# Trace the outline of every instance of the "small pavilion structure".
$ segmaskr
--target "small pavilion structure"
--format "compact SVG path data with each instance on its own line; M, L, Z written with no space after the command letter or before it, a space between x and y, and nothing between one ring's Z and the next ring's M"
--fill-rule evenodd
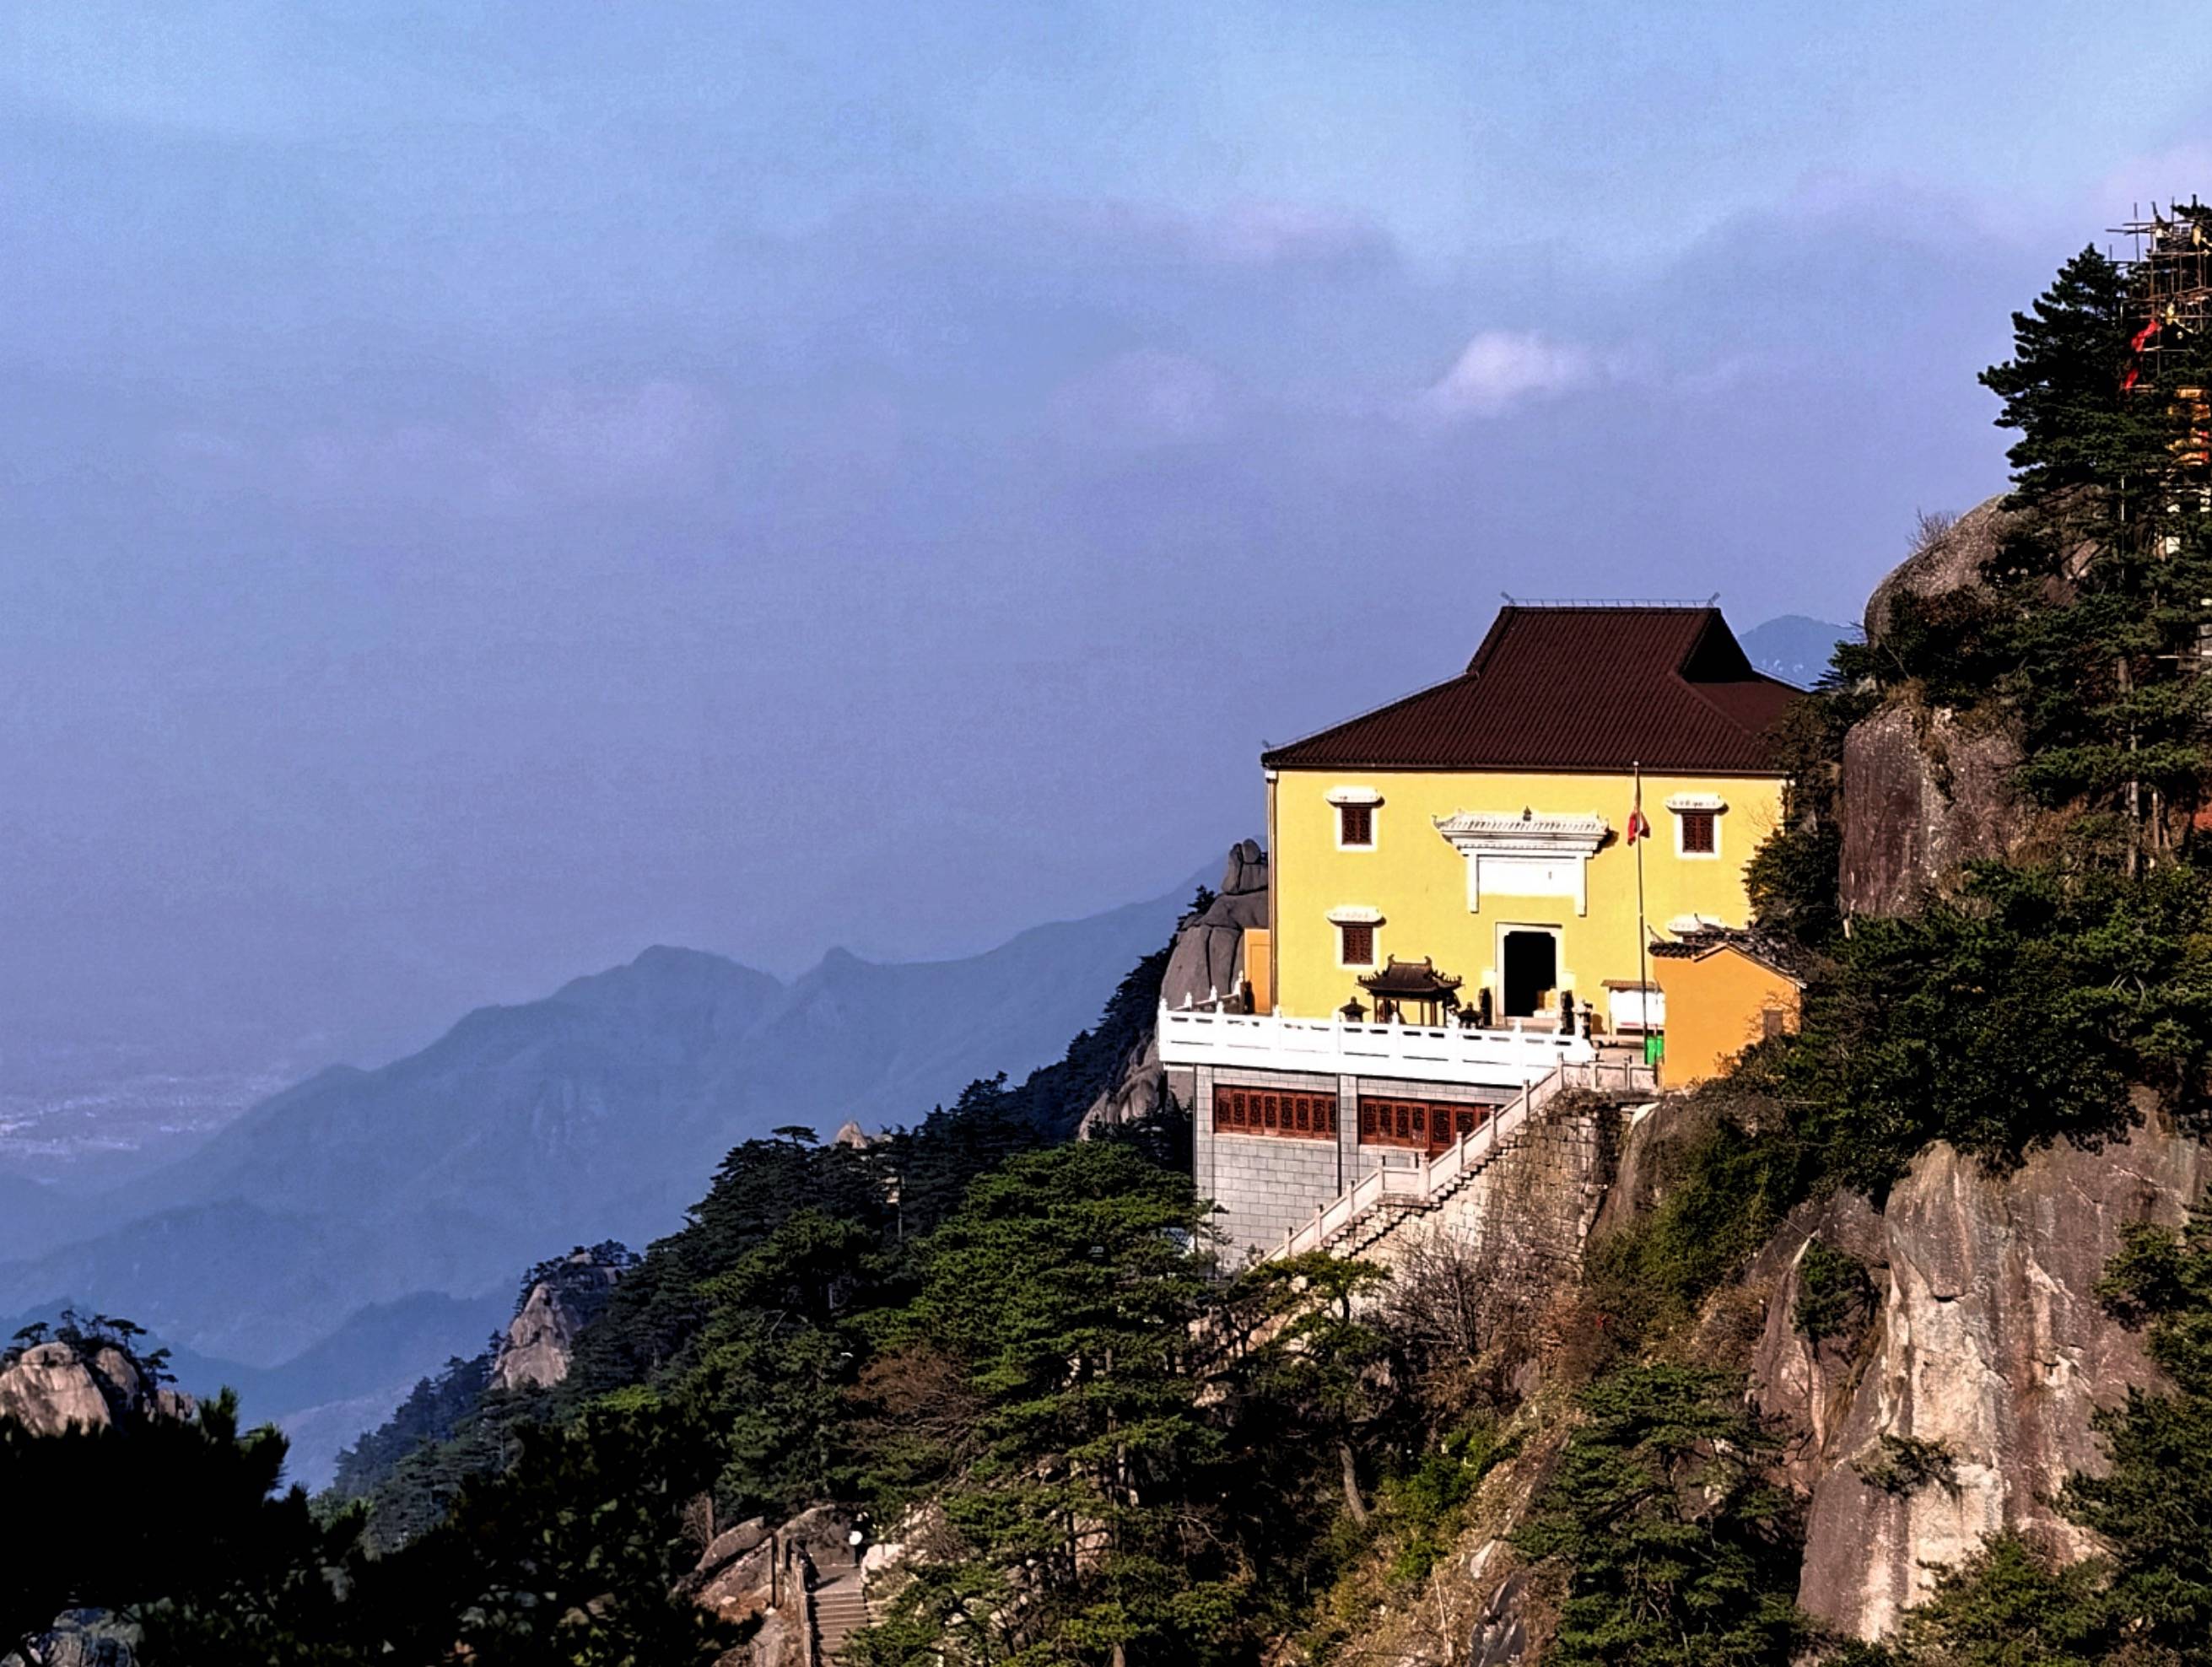
M1358 983L1373 997L1377 1019L1434 1025L1444 1023L1444 1015L1458 1006L1462 978L1439 972L1427 956L1417 961L1403 961L1391 956L1381 970L1358 977Z

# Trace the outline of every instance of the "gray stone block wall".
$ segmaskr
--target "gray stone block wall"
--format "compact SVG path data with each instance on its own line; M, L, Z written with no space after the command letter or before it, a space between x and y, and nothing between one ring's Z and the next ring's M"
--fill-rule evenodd
M1346 1083L1334 1077L1249 1072L1200 1067L1195 1069L1194 1149L1197 1189L1218 1206L1215 1226L1224 1235L1218 1251L1225 1266L1234 1266L1279 1244L1287 1232L1304 1224L1349 1186L1347 1155L1356 1152L1356 1121L1348 1141L1346 1135ZM1214 1133L1212 1098L1217 1086L1261 1087L1284 1092L1334 1094L1340 1102L1338 1140Z
M1339 1195L1336 1147L1329 1141L1227 1135L1218 1141L1215 1200L1223 1213L1216 1219L1227 1238L1222 1251L1229 1264L1241 1262L1250 1251L1270 1250Z
M1409 1213L1359 1254L1397 1271L1438 1246L1473 1261L1486 1353L1507 1372L1537 1353L1536 1330L1557 1293L1580 1274L1583 1247L1618 1169L1619 1110L1596 1096L1568 1092L1547 1104L1482 1170L1433 1211ZM1271 1249L1377 1165L1413 1166L1426 1155L1403 1148L1358 1144L1356 1106L1360 1094L1495 1104L1495 1093L1401 1081L1233 1071L1194 1068L1188 1098L1194 1116L1194 1165L1199 1192L1216 1202L1224 1264L1234 1266ZM1212 1124L1216 1085L1246 1086L1310 1093L1335 1092L1340 1107L1337 1141L1216 1134Z
M1344 1132L1348 1079L1199 1066L1192 1094L1192 1143L1200 1196L1214 1200L1214 1225L1224 1238L1218 1250L1225 1267L1237 1267L1258 1251L1269 1251L1349 1186L1347 1157L1358 1152L1358 1123ZM1291 1094L1337 1094L1336 1139L1296 1139L1286 1135L1214 1135L1214 1087L1273 1088Z
M1225 1236L1220 1250L1225 1264L1237 1265L1253 1252L1268 1250L1377 1166L1418 1167L1427 1155L1406 1148L1360 1145L1357 1137L1359 1094L1494 1106L1501 1096L1492 1091L1391 1080L1254 1072L1194 1067L1187 1101L1193 1107L1195 1182L1200 1195L1212 1199L1220 1211L1214 1221ZM1286 1092L1335 1093L1340 1110L1336 1141L1214 1133L1213 1096L1216 1086L1245 1086Z

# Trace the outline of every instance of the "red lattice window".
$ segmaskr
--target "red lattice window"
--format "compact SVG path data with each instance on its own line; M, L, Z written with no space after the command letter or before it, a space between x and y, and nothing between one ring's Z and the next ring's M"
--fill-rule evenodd
M1345 804L1338 806L1340 823L1340 843L1346 847L1368 847L1373 844L1373 806L1366 804Z
M1337 1134L1336 1100L1333 1094L1301 1093L1217 1085L1213 1098L1213 1126L1217 1133L1332 1141Z
M1443 1151L1462 1135L1474 1133L1492 1113L1487 1106L1362 1096L1359 1104L1359 1136L1363 1144L1406 1147L1433 1153Z
M1346 966L1370 966L1374 964L1375 927L1370 922L1340 922L1337 927L1340 935L1340 961Z
M1680 850L1686 855L1711 855L1717 850L1717 815L1712 810L1690 810L1680 812Z

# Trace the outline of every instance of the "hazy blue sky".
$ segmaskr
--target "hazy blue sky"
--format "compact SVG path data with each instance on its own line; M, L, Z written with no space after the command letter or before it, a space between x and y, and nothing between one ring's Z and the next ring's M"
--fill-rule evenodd
M668 939L791 970L836 941L878 955L941 952L1166 887L1257 821L1256 748L1456 669L1500 592L1722 596L1740 626L1787 611L1850 618L1923 507L1962 508L2002 486L2001 443L1972 374L2004 347L2007 312L2137 198L2212 188L2212 67L2201 6L1390 3L514 4L70 3L0 15L0 1046L118 1031L373 1056L479 1000L519 997Z

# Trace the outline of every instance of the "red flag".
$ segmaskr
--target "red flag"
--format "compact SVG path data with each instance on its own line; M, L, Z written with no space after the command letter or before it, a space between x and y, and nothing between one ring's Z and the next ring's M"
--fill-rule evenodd
M1637 782L1634 799L1626 825L1626 842L1632 846L1640 838L1650 837L1651 826L1641 810L1641 787L1639 776Z

